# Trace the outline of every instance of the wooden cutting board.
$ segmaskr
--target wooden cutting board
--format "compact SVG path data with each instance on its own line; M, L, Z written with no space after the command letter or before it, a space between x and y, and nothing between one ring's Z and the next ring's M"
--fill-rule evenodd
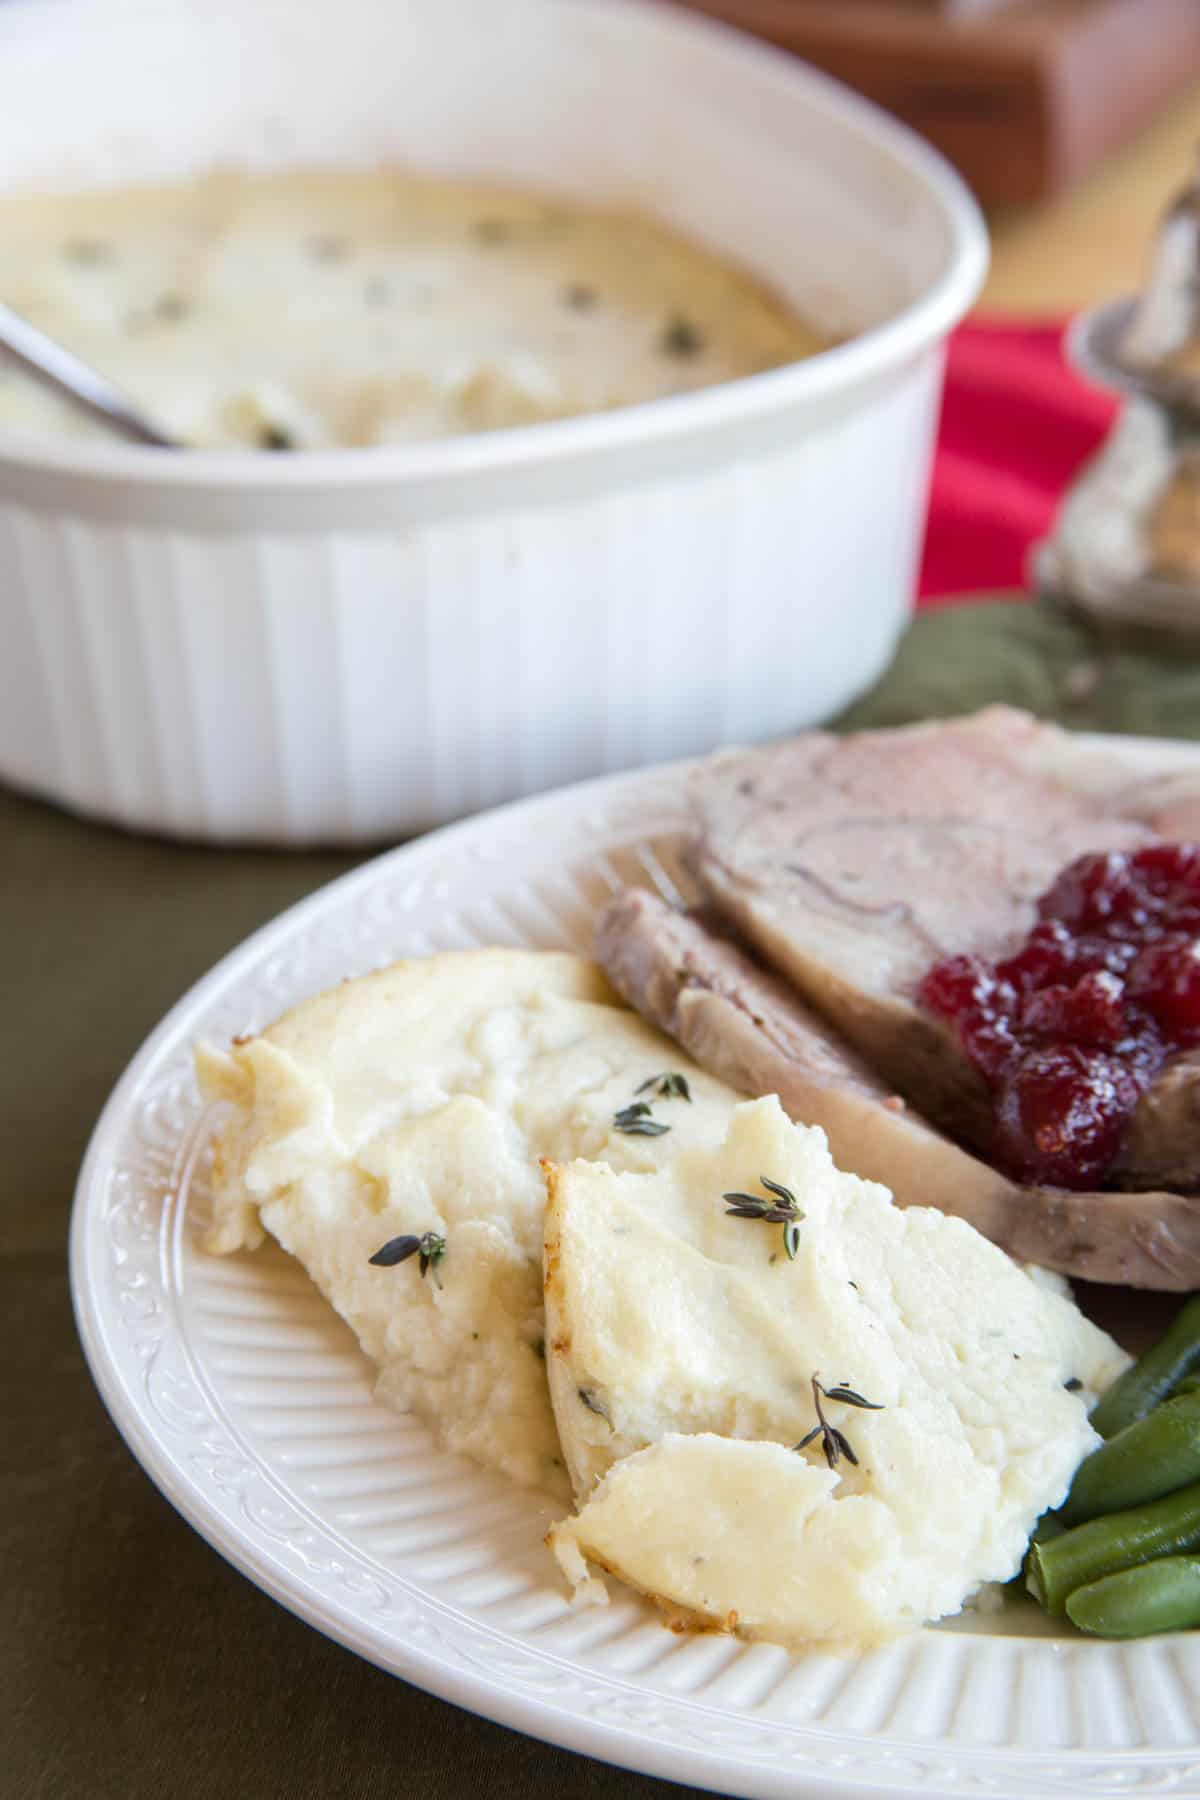
M684 0L685 4L789 49L847 82L914 126L957 165L985 205L1025 204L1061 191L1155 116L1166 102L1200 74L1200 0Z

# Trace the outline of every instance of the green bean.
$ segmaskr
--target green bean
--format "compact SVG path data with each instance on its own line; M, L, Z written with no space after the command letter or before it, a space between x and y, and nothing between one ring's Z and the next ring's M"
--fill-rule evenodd
M1028 1579L1030 1564L1030 1556L1033 1546L1046 1542L1063 1534L1067 1528L1062 1525L1053 1510L1040 1515L1031 1533L1026 1555L1016 1574L1002 1585L1015 1594L1035 1591L1029 1585Z
M1099 1517L1050 1539L1034 1537L1026 1561L1026 1586L1034 1598L1051 1614L1062 1615L1069 1594L1108 1575L1155 1559L1200 1547L1200 1482L1143 1507Z
M1146 1414L1169 1394L1184 1377L1200 1366L1200 1294L1187 1301L1162 1339L1118 1378L1100 1400L1090 1416L1093 1427L1103 1438L1110 1438Z
M1100 1636L1126 1638L1143 1636L1164 1631L1188 1629L1200 1625L1200 1557L1169 1557L1116 1573L1077 1590L1066 1600L1066 1614L1080 1629Z
M1058 1517L1069 1527L1103 1514L1141 1505L1200 1479L1200 1390L1166 1401L1145 1418L1139 1419L1102 1445L1080 1465Z

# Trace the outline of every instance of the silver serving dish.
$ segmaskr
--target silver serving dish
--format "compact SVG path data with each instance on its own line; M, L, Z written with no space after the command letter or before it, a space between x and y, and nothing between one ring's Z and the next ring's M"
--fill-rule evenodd
M1071 360L1090 381L1128 397L1120 419L1102 450L1083 471L1061 506L1051 537L1034 551L1033 572L1038 589L1100 620L1200 636L1200 180L1194 180L1170 206L1159 230L1149 282L1144 294L1109 302L1078 317L1068 334L1066 348Z

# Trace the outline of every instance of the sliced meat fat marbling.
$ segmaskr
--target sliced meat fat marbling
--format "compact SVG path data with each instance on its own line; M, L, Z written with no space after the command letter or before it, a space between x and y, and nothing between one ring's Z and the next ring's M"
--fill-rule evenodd
M1084 1279L1176 1291L1200 1286L1200 1200L1174 1194L1077 1193L1020 1187L950 1141L898 1098L781 979L763 971L745 952L695 916L678 912L647 892L629 889L610 902L598 921L596 953L617 990L645 1016L674 1036L699 1064L748 1095L777 1094L792 1119L824 1127L838 1165L888 1186L901 1205L930 1205L968 1221L1012 1255Z

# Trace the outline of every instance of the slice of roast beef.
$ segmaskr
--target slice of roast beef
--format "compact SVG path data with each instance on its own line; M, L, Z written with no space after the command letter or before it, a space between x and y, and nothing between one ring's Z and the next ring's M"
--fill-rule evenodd
M703 1067L748 1095L777 1094L791 1118L823 1126L838 1166L887 1185L901 1205L930 1205L968 1221L1013 1256L1087 1280L1183 1292L1200 1285L1200 1200L1170 1193L1082 1193L1020 1187L950 1141L893 1094L779 978L762 970L744 951L694 915L680 913L649 893L629 889L610 902L597 924L597 954L618 991L645 1016L676 1038Z
M1164 1066L1127 1127L1121 1151L1110 1177L1113 1184L1132 1189L1163 1186L1190 1192L1200 1191L1200 1053L1193 1052L1174 1058Z
M771 966L784 973L886 1081L943 1129L982 1151L989 1145L990 1108L983 1082L946 1026L914 1003L918 980L936 959L967 951L998 958L1022 940L1034 920L1034 901L1068 862L1088 851L1133 850L1167 833L1176 838L1200 829L1200 774L1135 770L1113 748L1100 748L1008 708L992 708L964 720L837 737L817 732L760 750L719 755L698 768L691 787L697 834L691 861L705 894ZM1164 1160L1125 1166L1122 1181L1144 1179L1156 1166L1189 1167L1200 1182L1200 1148L1190 1127ZM1183 1120L1187 1109L1175 1105L1133 1140L1142 1145L1167 1122Z
M838 1165L888 1186L905 1205L918 1201L967 1217L989 1236L1001 1230L1009 1185L1006 1179L927 1125L849 1049L783 980L765 971L709 921L677 911L644 890L626 890L604 910L597 925L596 954L616 988L636 1009L671 1035L705 1068L749 1096L776 1093L791 1118L823 1126Z

